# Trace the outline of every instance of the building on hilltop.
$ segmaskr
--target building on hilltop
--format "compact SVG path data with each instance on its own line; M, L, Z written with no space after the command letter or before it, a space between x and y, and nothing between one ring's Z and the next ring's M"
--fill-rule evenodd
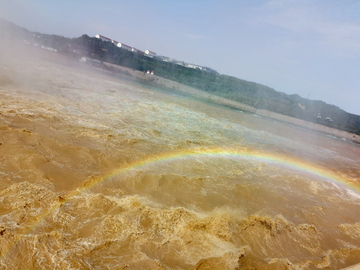
M152 57L154 57L158 55L156 53L149 50L146 50L145 52L145 56Z
M218 74L219 74L216 70L209 67L203 67L205 66L201 67L204 68L202 70L213 73Z
M117 43L117 47L122 48L129 51L133 51L133 48L123 43L119 43L121 42Z
M157 56L158 59L163 61L166 62L167 62L171 63L175 61L175 60L165 56Z
M134 52L144 55L144 52L133 47L127 45L123 43L111 39L106 37L99 34L98 33L95 37L103 41L110 42L114 44L116 46L123 49Z
M193 64L185 63L184 66L190 68L194 69L198 69L202 70L203 68L200 66Z
M135 48L132 48L132 51L137 53L141 53L139 54L144 55L144 52Z
M98 33L95 37L103 41L112 42L112 40L106 37L99 34Z
M203 66L187 63L173 59L170 58L165 56L158 56L155 52L148 50L144 52L133 47L129 46L125 44L111 39L106 37L99 34L98 33L95 37L104 41L113 43L116 46L123 49L146 56L152 58L156 58L159 60L166 62L173 63L177 65L183 66L187 68L196 69L203 71L210 72L218 74L219 73L215 70L211 68Z
M119 42L115 41L116 40L111 40L112 44L113 43L116 47Z

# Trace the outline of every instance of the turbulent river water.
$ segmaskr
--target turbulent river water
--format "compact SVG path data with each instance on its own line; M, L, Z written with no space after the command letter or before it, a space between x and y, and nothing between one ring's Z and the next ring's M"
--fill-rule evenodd
M3 54L0 63L0 269L340 269L360 262L360 146L343 140L315 133L252 115L149 89L123 81L91 68L80 68L78 64L55 54L39 58L28 56L16 59L13 55Z

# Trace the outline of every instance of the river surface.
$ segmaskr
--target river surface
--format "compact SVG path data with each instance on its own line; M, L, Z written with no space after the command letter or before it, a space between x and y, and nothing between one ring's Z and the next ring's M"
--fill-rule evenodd
M0 269L339 269L360 262L360 147L356 144L226 108L205 103L187 96L174 95L122 81L54 54L49 53L39 58L29 55L17 58L8 54L1 55L0 74Z

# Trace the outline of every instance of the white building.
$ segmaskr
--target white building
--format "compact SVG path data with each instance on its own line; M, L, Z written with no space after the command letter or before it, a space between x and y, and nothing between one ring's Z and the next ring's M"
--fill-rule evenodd
M333 122L333 121L330 117L326 117L325 121L326 119L326 121Z
M117 47L125 49L129 51L133 51L133 48L123 43L119 43L121 42L117 43Z
M103 41L112 42L112 40L104 36L97 34L95 37L102 40Z
M143 56L144 54L144 52L135 48L119 42L106 37L99 34L98 33L95 37L103 41L111 42L112 43L118 47L130 51L142 54ZM156 53L150 51L148 52L152 55L156 55Z
M202 66L200 66L193 64L186 63L184 66L189 68L202 70L203 69Z
M157 55L156 53L149 50L146 50L145 53L146 56L153 57Z
M120 43L114 40L110 41L116 46L118 45L116 44Z
M132 51L138 53L142 54L143 55L144 55L144 51L143 53L142 51L135 48L132 48Z

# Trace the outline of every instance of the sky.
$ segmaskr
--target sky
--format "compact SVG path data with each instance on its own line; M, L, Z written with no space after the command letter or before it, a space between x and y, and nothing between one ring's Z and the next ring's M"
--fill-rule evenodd
M42 0L0 0L0 17L13 22L32 31L69 37L76 37L86 34L90 36L100 34L144 51L148 49L160 55L167 56L178 60L210 67L223 74L266 85L286 94L296 94L314 100L321 100L339 107L348 112L360 115L360 0L205 0L184 0L180 1L166 0L101 0L64 0L60 1Z

